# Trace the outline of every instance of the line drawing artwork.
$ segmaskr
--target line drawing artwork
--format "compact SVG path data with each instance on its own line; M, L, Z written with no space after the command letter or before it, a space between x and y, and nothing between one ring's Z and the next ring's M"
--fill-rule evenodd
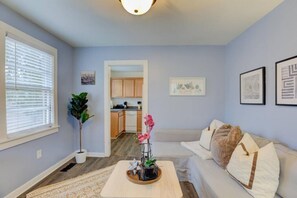
M295 56L276 62L275 65L275 77L276 81L275 86L276 91L275 100L276 98L275 103L277 105L292 106L297 106L297 56Z
M284 99L297 99L297 64L292 64L294 65L285 66L281 68L281 90L281 98Z
M240 104L257 105L265 105L266 101L265 96L266 87L265 86L265 75L266 71L265 67L261 67L256 69L245 72L240 74Z
M205 95L205 78L195 77L192 78L188 77L183 78L181 77L177 77L175 78L171 78L170 81L170 95L181 95L186 96Z
M250 76L246 77L243 79L244 83L244 87L243 96L244 99L259 99L260 97L260 75L258 74L257 74Z

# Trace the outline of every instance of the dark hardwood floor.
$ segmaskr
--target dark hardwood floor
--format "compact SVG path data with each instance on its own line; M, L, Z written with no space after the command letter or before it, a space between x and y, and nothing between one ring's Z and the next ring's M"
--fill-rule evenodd
M69 161L40 182L26 192L19 196L21 198L25 198L26 194L36 189L41 187L59 182L76 177L83 174L96 170L115 164L121 160L131 160L135 158L139 160L140 154L140 147L137 140L135 135L131 134L122 134L118 139L112 140L111 145L111 156L103 158L87 158L86 162L82 164L77 164L72 168L66 172L59 171L64 168L70 163L75 163L75 158ZM188 182L180 182L184 197L185 198L199 198L192 184Z

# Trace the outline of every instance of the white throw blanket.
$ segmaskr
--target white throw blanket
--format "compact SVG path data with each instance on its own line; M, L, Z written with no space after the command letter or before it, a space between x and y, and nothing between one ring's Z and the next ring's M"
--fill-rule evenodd
M181 142L181 145L189 150L193 152L197 155L204 160L208 160L213 158L212 157L211 152L200 146L200 141L193 141L191 142Z

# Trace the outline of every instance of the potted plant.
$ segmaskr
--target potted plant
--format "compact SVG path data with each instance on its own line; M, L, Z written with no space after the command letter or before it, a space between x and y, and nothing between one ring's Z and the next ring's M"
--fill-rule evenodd
M156 164L156 159L153 158L151 151L151 146L150 142L151 132L154 126L154 121L151 115L147 115L144 117L145 121L146 129L146 133L138 135L138 139L141 145L141 150L142 154L140 168L139 175L139 179L145 181L154 179L158 177L158 167Z
M84 163L86 160L86 150L83 150L82 147L82 128L84 123L92 117L95 115L91 115L91 117L88 112L88 108L87 104L88 100L87 97L88 93L84 92L83 92L77 95L76 94L72 94L72 96L69 107L69 111L72 116L77 119L79 125L80 139L80 149L76 154L76 162L79 163Z

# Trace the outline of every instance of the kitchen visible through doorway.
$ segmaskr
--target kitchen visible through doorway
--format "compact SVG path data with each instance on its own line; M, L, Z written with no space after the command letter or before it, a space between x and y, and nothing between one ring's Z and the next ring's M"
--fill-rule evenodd
M110 86L106 86L107 90L105 90L105 99L108 99L108 105L109 109L105 109L105 117L106 121L105 124L110 124L104 128L109 131L105 131L105 144L106 151L105 154L108 155L108 151L110 151L110 140L114 139L118 139L122 134L135 134L135 137L139 133L143 133L143 118L147 111L147 85L144 84L147 82L147 68L147 64L142 64L148 61L140 62L142 61L132 61L132 64L128 64L129 60L123 64L120 64L121 61L116 62L112 61L106 61L110 64L105 64L106 68L107 78L105 78L105 82ZM109 136L109 140L106 139Z

